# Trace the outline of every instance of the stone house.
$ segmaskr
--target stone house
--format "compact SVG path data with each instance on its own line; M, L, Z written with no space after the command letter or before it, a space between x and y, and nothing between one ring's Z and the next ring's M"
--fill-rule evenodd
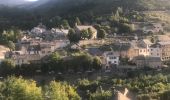
M29 44L17 44L21 46L20 49L21 50L11 52L7 52L6 54L6 58L11 58L16 64L17 65L28 64L36 62L36 63L40 61L42 58L51 54L56 51L56 50L64 47L68 45L68 42L66 41L55 41L51 42L45 41L40 41L42 42L38 41L34 42L33 41Z
M163 64L160 58L158 57L149 57L141 56L137 56L139 57L135 57L133 60L135 64L136 62L136 64L138 68L144 67L148 66L146 67L157 68L161 68Z
M170 60L170 41L165 41L167 42L158 42L154 44L150 47L151 50L150 55L152 57L159 57L162 61L166 61Z
M106 68L104 69L108 69L113 66L118 66L120 62L119 60L120 56L119 53L117 53L113 51L106 51L105 53L104 51L103 57L104 61L103 59L104 62L103 62Z

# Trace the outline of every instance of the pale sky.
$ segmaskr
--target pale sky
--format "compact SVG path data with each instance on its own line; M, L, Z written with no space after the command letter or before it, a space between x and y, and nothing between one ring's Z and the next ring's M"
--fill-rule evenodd
M9 5L19 5L31 2L39 1L37 0L0 0L0 4Z

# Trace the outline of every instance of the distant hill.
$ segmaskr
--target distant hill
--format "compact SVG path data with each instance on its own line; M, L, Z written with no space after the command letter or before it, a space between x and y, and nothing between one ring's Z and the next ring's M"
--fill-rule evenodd
M43 21L47 21L54 17L59 16L60 16L67 19L67 18L80 16L83 17L83 15L90 15L88 16L95 15L100 15L109 14L115 11L118 7L121 7L125 10L123 11L139 10L137 11L154 10L161 10L170 9L170 1L168 0L40 0L40 1L28 4L22 5L20 5L13 7L0 6L0 30L5 29L12 26L17 26L24 29L29 29L33 26L37 25L39 22Z
M37 7L35 8L40 11L48 12L52 10L53 10L53 13L58 13L73 12L79 10L80 12L86 10L90 10L94 12L100 12L100 13L104 12L108 12L108 10L113 10L118 7L121 7L125 9L132 10L158 10L169 9L170 7L170 1L168 0L49 0L48 2L44 4Z

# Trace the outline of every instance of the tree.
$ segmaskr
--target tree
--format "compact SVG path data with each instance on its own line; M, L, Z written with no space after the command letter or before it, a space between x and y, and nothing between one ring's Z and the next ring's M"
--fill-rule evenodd
M71 86L66 83L63 83L52 81L49 86L48 85L46 92L46 97L47 95L48 99L53 100L81 100L80 96L78 95L74 87Z
M7 79L3 81L0 85L0 91L1 95L2 95L0 99L5 100L43 100L42 93L42 92L41 88L36 86L36 82L32 80L24 80L23 78L19 77L20 78L12 77L8 77Z
M88 34L88 39L91 39L93 35L93 32L91 28L88 28L88 32L89 36Z
M11 41L9 41L7 45L10 50L11 51L15 50L15 44Z
M89 36L88 30L82 30L81 33L81 37L82 39L86 39L90 37Z
M62 27L63 25L64 29L70 29L70 26L67 20L63 20L62 23Z
M91 29L91 28L86 29L88 30L82 30L81 33L81 38L84 39L91 39L93 35L93 33Z
M122 23L124 24L120 24L119 27L119 32L122 33L129 33L133 31L134 31L133 25L132 24Z
M0 68L3 73L7 74L12 72L15 68L15 63L10 59L6 59L2 61L1 64Z
M75 22L77 25L81 25L81 22L79 18L77 17L76 16Z
M160 100L170 100L170 91L167 91L163 92L160 96Z
M74 29L70 29L68 35L67 36L71 44L72 43L78 43L80 40L80 35L76 33Z
M55 52L51 54L49 58L48 66L50 67L49 70L56 71L61 71L62 70L62 66L61 65L62 61L61 57L58 52ZM45 67L45 66L44 65L44 67Z
M99 91L95 92L97 93L92 93L90 99L91 100L111 100L112 96L112 92L111 91L107 91L101 90Z
M93 68L97 70L100 70L102 67L102 62L100 58L98 57L94 57L93 60Z
M17 29L15 29L14 32L15 33L14 36L15 39L13 40L16 42L22 38L23 34L21 30Z
M104 39L106 36L106 31L104 29L100 29L97 34L97 37L100 39Z
M93 57L91 55L87 54L84 54L77 56L78 65L82 67L84 71L91 70L92 68Z
M120 7L118 7L117 10L119 13L119 14L123 14L123 9Z

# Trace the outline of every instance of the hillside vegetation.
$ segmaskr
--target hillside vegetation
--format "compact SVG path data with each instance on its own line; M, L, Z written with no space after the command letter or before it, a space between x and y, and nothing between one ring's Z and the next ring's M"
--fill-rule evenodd
M22 9L14 7L12 8L6 7L1 5L0 8L0 14L1 12L0 21L0 31L5 30L3 29L8 29L13 26L18 27L22 29L30 29L34 26L36 26L39 22L43 22L45 23L49 21L57 16L59 16L62 18L67 19L71 18L87 16L87 17L83 19L92 19L91 15L92 16L97 16L110 14L114 13L117 9L119 7L123 8L124 12L124 13L128 13L130 11L135 10L139 11L152 10L160 10L169 9L170 1L168 0L50 0L50 1L46 3L35 8L31 8L31 4L30 7L28 7L32 9Z

